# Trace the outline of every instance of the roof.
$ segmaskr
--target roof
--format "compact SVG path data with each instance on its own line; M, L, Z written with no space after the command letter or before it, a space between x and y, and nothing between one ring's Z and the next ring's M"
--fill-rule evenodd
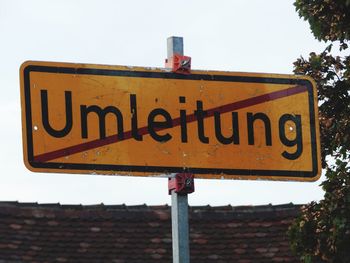
M123 263L172 262L171 215L169 206L151 206L143 205L137 206L115 205L88 205L90 206L7 202L0 202L0 262L106 262ZM300 206L288 204L276 206L244 206L236 207L228 206L216 207L206 206L189 208L191 263L228 262L246 263L265 262L300 262L291 254L286 232L291 222L299 214Z

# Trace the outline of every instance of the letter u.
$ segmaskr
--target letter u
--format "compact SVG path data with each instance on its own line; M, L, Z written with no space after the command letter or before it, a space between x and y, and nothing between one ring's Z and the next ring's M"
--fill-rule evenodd
M47 90L41 90L41 98L42 118L42 122L45 129L51 136L58 138L64 137L65 136L71 131L73 123L72 114L72 96L70 91L65 91L65 107L66 123L64 128L60 130L57 130L51 127L49 120L48 107L48 97Z

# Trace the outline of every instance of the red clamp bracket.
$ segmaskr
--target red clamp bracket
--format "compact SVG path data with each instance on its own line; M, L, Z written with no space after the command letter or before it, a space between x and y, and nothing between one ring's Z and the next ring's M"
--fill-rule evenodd
M169 178L168 182L168 184L169 196L173 190L177 193L181 195L189 194L190 193L194 192L194 175L190 173L180 173L175 175L175 177L171 178Z
M169 57L171 58L165 60L165 67L167 68L171 68L172 70L172 72L184 74L190 74L191 68L191 57L185 56L180 55L175 53L173 57Z

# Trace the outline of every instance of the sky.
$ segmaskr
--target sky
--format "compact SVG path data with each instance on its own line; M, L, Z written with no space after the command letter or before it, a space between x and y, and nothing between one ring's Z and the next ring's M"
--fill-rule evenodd
M216 1L198 0L182 0L176 1L158 0L140 1L134 0L124 1L88 0L80 1L0 0L0 136L0 201L10 201L69 204L119 204L136 205L140 204L155 205L171 204L166 178L157 178L122 176L108 176L44 173L33 173L26 169L23 162L19 72L20 65L28 60L155 67L164 67L164 60L167 56L166 39L170 36L182 36L184 40L184 55L192 56L192 69L292 74L293 62L300 56L307 57L310 52L323 50L326 45L313 38L308 23L299 18L291 1L265 0L237 1L227 0ZM195 179L196 191L189 196L189 205L255 205L295 203L300 204L323 198L323 191L319 185L324 179L323 175L318 182L292 182Z

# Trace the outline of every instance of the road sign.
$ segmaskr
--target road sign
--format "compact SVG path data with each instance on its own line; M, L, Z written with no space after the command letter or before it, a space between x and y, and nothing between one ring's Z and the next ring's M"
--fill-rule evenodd
M183 172L194 173L196 178L255 179L313 181L320 177L320 146L315 85L311 79L304 76L241 73L209 71L193 71L188 75L169 72L163 69L42 62L25 62L21 68L21 89L24 157L27 168L36 172L46 172L118 174L149 176Z

